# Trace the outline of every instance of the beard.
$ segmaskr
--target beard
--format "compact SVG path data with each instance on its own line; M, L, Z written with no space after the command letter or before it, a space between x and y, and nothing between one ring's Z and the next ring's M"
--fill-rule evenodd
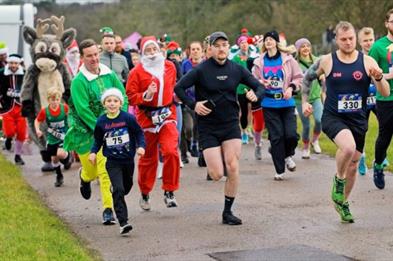
M160 51L158 53L151 55L143 55L141 58L141 63L144 69L148 72L154 76L160 78L157 76L162 76L164 72L165 58Z

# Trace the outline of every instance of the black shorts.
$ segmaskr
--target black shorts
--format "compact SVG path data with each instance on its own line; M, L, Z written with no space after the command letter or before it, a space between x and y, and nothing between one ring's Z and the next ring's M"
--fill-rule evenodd
M63 144L62 143L58 143L56 144L47 144L47 151L50 156L57 156L57 152L58 148L62 148L63 146Z
M349 129L352 134L356 144L356 150L362 153L364 148L367 129L367 122L365 122L363 126L356 126L347 120L328 113L324 112L322 116L322 130L334 143L334 139L339 132L344 129Z
M198 126L199 140L199 145L202 150L210 148L215 147L221 146L222 142L232 139L241 139L241 133L239 123L239 121L230 122L221 124L199 122Z

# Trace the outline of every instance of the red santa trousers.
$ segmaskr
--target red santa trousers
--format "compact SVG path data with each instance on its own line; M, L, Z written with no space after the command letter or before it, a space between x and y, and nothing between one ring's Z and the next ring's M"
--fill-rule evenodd
M146 144L145 154L139 159L138 168L138 183L142 194L146 195L150 193L154 186L156 178L159 158L158 155L158 148L163 158L163 165L162 188L165 191L173 191L177 190L179 186L180 168L178 149L178 133L175 123L168 123L162 126L158 133L144 132Z
M26 138L27 126L26 120L21 114L21 106L17 104L15 104L15 105L10 111L3 115L3 122L2 124L3 128L3 132L6 138L11 138L15 136L16 134L16 140L23 142Z

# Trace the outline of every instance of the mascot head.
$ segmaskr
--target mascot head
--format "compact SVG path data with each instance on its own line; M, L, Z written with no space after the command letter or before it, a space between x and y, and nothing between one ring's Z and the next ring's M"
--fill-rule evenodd
M55 16L51 16L51 18L43 20L39 19L37 21L36 29L32 28L28 26L24 26L23 31L23 35L26 42L31 45L30 51L33 63L43 72L50 72L55 70L64 59L65 53L65 49L70 46L76 35L76 29L70 28L64 31L64 17L62 16L59 18ZM50 28L48 23L52 23L50 27L54 34L44 34Z

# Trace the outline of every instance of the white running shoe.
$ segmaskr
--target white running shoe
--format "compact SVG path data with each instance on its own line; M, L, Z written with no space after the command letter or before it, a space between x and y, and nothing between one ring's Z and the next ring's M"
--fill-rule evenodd
M148 195L147 198L148 199L144 199L141 195L140 201L139 199L139 204L142 209L146 211L149 211L151 208L150 203L150 199Z
M278 174L276 173L274 177L274 180L280 181L284 179L285 173Z
M285 161L287 169L292 172L296 170L296 164L290 155L289 157L285 158Z
M182 161L180 157L179 158L180 168L183 168L184 167L184 163Z
M313 147L314 151L316 154L320 154L321 152L321 148L319 144L319 142L317 139L316 141L311 143Z
M303 149L302 154L302 159L310 159L310 149Z

